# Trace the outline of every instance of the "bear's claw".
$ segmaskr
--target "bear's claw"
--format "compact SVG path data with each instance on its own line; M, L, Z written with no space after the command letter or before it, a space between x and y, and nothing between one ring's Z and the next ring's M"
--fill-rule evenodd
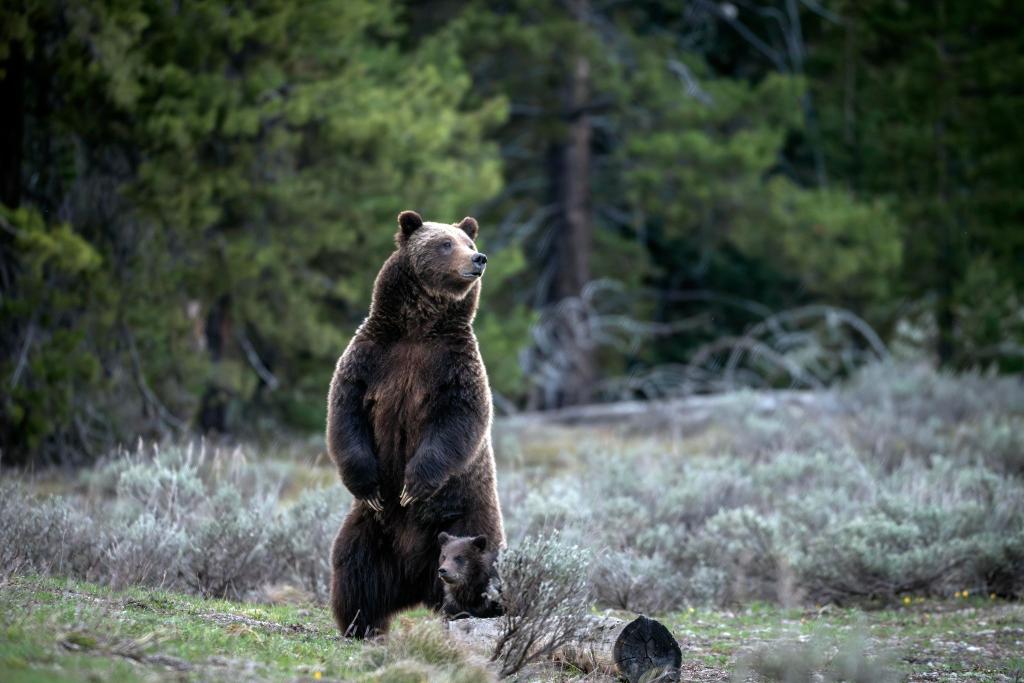
M404 486L401 493L399 502L400 506L405 507L414 502L415 502L416 498L407 491L408 487Z
M383 512L383 503L380 497L379 492L373 496L365 500L366 504L373 510L378 513Z

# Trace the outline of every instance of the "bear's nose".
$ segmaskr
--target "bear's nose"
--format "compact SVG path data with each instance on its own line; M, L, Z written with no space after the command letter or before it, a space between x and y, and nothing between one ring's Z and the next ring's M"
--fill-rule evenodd
M438 573L441 577L447 575L447 569L443 567L439 568Z
M473 263L479 266L484 266L487 262L487 256L483 253L477 252L472 258Z

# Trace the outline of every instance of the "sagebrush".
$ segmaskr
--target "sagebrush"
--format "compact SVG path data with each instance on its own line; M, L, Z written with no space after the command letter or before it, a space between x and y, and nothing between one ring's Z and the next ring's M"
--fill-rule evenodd
M695 603L736 604L758 599L786 604L895 600L907 595L949 596L958 591L1019 598L1024 592L1024 384L1018 377L997 377L986 373L944 374L919 365L886 364L867 368L842 389L818 394L809 408L783 404L766 410L761 395L737 394L711 421L710 427L681 441L669 435L639 434L611 441L599 438L568 446L575 454L557 456L557 463L576 463L554 478L525 469L501 477L510 540L559 528L564 541L587 546L596 552L591 577L598 605L658 613Z
M589 603L589 589L587 578L589 555L583 548L563 544L556 531L548 536L530 537L500 555L497 566L501 579L500 588L493 584L489 589L489 597L502 605L501 630L491 658L499 662L502 676L512 675L531 662L545 657L578 636L583 626Z
M958 592L1020 598L1024 593L1024 389L1020 378L940 374L922 366L885 365L867 369L839 391L817 394L811 407L766 409L753 393L731 397L706 430L679 441L658 433L613 439L561 438L549 444L551 468L529 466L507 453L499 462L499 482L511 548L522 555L524 538L560 531L560 543L588 549L594 558L586 571L591 599L603 606L658 614L696 603L733 604L759 600L789 604L898 600L905 596L948 595ZM195 446L164 445L122 453L79 475L61 495L42 496L34 482L8 475L0 485L0 567L5 572L53 572L117 585L144 584L219 596L261 599L270 585L288 584L310 600L323 601L327 594L330 544L351 499L330 468Z
M6 523L0 528L0 567L4 572L27 571L61 574L123 586L137 584L192 591L206 596L259 599L262 588L284 582L302 590L310 599L322 601L327 595L330 572L328 549L351 497L340 485L312 488L287 501L282 493L283 480L276 467L253 463L239 451L208 449L200 445L141 447L131 453L122 453L81 476L81 494L43 499L17 478L0 483L0 511Z

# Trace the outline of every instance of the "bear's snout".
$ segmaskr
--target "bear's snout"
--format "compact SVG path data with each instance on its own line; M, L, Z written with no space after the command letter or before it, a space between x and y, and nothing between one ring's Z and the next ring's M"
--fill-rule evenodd
M469 279L474 280L481 277L484 272L488 259L485 253L477 252L468 258L470 262L469 270L460 272L462 276Z

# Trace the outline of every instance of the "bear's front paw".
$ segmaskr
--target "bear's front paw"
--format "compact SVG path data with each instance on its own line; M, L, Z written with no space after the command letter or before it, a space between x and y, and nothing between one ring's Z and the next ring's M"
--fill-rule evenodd
M431 451L428 450L420 453L407 464L404 475L404 483L399 502L402 507L406 507L414 502L426 500L435 494L447 480L448 474Z
M406 507L419 500L423 500L429 496L431 492L424 487L415 485L411 486L405 483L401 492L399 502L400 506Z
M406 507L417 501L423 501L428 499L437 492L441 484L429 482L422 479L411 479L407 475L400 497L399 503L402 507Z
M378 513L382 513L384 508L382 498L379 489L369 497L362 500L364 501L369 508Z

